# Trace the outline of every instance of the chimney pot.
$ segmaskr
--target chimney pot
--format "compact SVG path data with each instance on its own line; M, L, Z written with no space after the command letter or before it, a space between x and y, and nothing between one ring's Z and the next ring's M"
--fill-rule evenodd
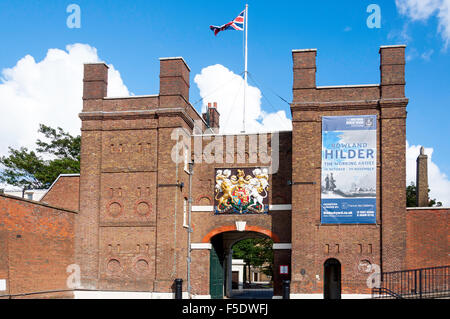
M202 115L207 124L215 133L219 133L219 121L220 115L217 109L217 102L212 102L214 103L208 103L208 107L205 113Z

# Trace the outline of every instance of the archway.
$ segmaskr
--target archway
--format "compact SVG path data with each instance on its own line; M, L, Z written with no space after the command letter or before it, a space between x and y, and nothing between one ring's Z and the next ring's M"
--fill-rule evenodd
M203 238L204 240L208 240L211 245L210 256L210 295L212 299L222 299L225 294L229 298L233 297L232 286L233 288L233 252L232 247L237 243L249 239L263 239L261 238L270 239L270 243L276 242L273 238L278 239L278 237L270 232L270 237L268 232L258 228L259 231L246 230L242 231L228 229L224 232L220 232L216 229ZM273 296L273 291L270 287L265 287L260 289L266 289L265 294L261 293L261 297ZM255 296L248 294L248 298L254 298ZM241 295L241 299L246 299L246 295ZM219 229L222 230L226 228L222 227Z
M228 226L224 226L216 228L210 231L207 235L203 237L202 242L203 243L209 243L213 237L217 235L222 233L229 232L238 231L236 225L230 225ZM273 243L279 243L280 241L279 236L271 231L258 226L252 226L246 225L244 229L238 232L246 231L247 232L253 232L260 233L269 237L275 242Z
M336 259L332 258L325 261L324 266L324 299L341 299L341 263Z

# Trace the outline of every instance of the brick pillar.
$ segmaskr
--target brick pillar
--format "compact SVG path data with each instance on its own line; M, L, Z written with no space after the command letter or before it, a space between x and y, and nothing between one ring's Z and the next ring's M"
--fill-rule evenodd
M395 46L382 46L380 49L380 59L381 91L382 98L401 98L405 97L405 45L397 45Z
M293 57L293 61L294 81L293 88L295 89L316 88L316 61L317 49L304 49L302 50L292 50Z
M425 148L421 147L420 154L417 158L416 186L416 207L427 207L429 202L428 191L428 175L427 166L428 156L424 153L424 149Z
M163 107L183 107L189 100L189 83L190 69L182 57L178 57L176 58L160 58L160 105Z
M282 284L283 280L291 280L291 271L292 273L291 264L291 250L287 248L282 248L284 247L279 248L274 244L273 252L274 256L273 274L274 296L282 296ZM286 264L288 267L288 274L280 274L280 266L285 266Z
M80 189L80 201L79 208L80 210L75 222L75 256L76 264L80 265L81 269L81 288L94 289L98 289L99 239L99 222L100 206L99 202L100 194L100 181L102 145L102 136L101 125L92 121L85 121L81 115L82 123L81 136ZM103 99L107 94L108 72L108 67L102 63L84 65L83 96L83 112L99 111L103 111Z
M314 94L316 87L316 61L317 49L305 49L301 50L292 50L293 62L293 98L295 102L307 101L311 101L311 98Z
M292 50L293 62L293 102L291 106L293 128L292 133L292 181L296 183L292 185L292 227L291 278L291 294L306 293L313 293L312 288L302 282L301 274L304 269L308 275L314 276L317 271L314 258L315 246L315 237L314 228L310 226L320 223L320 201L318 201L320 194L321 136L321 128L320 115L316 106L311 106L315 99L316 91L316 49Z
M204 297L210 295L210 258L211 244L200 244L200 248L193 249L191 255L192 262L191 263L191 280L192 294L195 295Z
M406 190L406 107L409 101L405 97L405 45L397 46L384 46L380 48L381 93L380 106L380 130L381 187L381 219L382 257L382 271L394 271L404 269L405 263L406 239Z
M83 111L96 111L101 110L101 102L100 100L107 96L108 74L108 66L103 63L96 63L94 64L85 64L84 67L83 92Z

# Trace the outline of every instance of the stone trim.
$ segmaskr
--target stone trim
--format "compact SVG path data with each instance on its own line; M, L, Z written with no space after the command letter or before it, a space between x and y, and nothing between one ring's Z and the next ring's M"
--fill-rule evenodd
M213 206L192 206L191 210L193 211L191 212L211 212L215 209L214 208Z
M147 292L125 291L111 291L89 290L74 290L74 299L174 299L175 295L174 293L158 292ZM188 299L188 293L183 291L182 296L183 299Z
M292 244L290 243L274 243L273 246L273 250L291 250L292 248Z
M317 86L316 89L328 89L333 88L331 89L348 88L354 88L371 87L380 87L380 84L361 84L359 85L343 85L325 86Z
M194 250L211 250L212 248L212 244L208 243L191 243L191 249Z
M191 70L187 63L186 62L183 57L163 57L159 58L160 61L169 60L182 60L185 65L190 72Z
M308 49L293 49L292 51L293 53L298 52L315 52L318 50L315 48L312 48Z
M408 207L405 209L410 210L450 210L450 207Z
M292 210L292 205L290 204L275 204L273 205L269 205L269 211L285 211ZM192 206L192 212L210 212L214 211L214 206Z
M292 205L290 204L272 204L274 205L269 205L269 211L281 211L292 210Z

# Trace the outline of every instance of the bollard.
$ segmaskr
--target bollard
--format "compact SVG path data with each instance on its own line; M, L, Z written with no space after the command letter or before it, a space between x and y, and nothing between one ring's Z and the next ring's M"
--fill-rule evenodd
M290 281L288 280L283 280L282 287L283 299L290 299Z
M175 279L175 299L182 299L182 286L183 280L181 279Z

